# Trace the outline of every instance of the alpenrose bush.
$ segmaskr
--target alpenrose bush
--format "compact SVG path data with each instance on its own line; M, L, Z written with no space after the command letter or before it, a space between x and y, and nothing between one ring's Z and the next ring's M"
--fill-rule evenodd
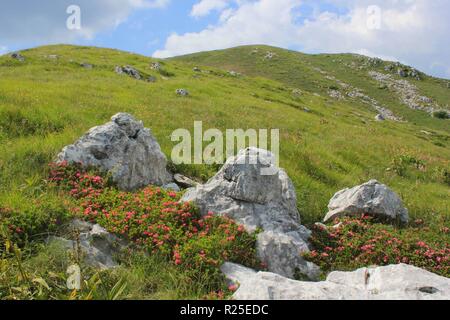
M444 243L432 245L424 242L413 232L407 232L401 233L393 227L377 223L370 217L361 215L361 218L344 218L335 220L336 227L324 227L316 224L312 229L313 234L310 240L315 250L306 254L305 258L319 265L324 272L339 270L347 271L374 265L380 266L403 263L413 265L450 278L450 243ZM449 229L444 227L439 231L448 234Z
M83 219L100 224L110 232L121 236L133 242L137 247L145 249L152 253L164 255L176 265L185 270L192 271L192 275L207 274L214 279L220 280L221 275L219 269L220 265L226 261L237 262L257 269L259 265L255 252L256 236L248 234L243 227L238 225L228 218L215 215L211 213L204 217L200 216L197 210L189 204L179 202L180 194L155 187L148 187L135 193L118 191L107 179L92 171L82 169L80 165L69 165L65 163L56 164L51 163L49 182L62 188L74 198L76 204L72 211L74 215Z

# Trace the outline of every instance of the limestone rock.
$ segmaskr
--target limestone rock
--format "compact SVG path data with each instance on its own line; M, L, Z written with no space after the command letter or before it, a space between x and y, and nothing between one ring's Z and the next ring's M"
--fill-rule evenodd
M252 232L258 229L262 230L257 239L257 251L260 259L267 265L269 270L292 278L297 274L302 274L314 279L319 274L319 268L313 264L307 262L302 258L301 254L309 251L307 240L311 233L304 227L300 223L295 190L291 181L285 171L274 166L274 155L267 151L254 148L249 148L239 152L237 156L229 158L220 171L204 185L200 185L187 191L181 200L187 202L194 202L199 208L201 213L205 215L209 212L226 215L245 227L247 231Z
M126 74L133 78L138 79L136 80L141 80L142 77L141 76L138 70L130 66L126 66L120 67L122 66L116 66L115 68L115 72L118 74Z
M78 243L85 262L90 266L101 269L107 269L116 267L117 265L113 257L126 247L125 241L118 238L108 232L98 224L93 224L79 220L73 220L69 227L69 231L71 234L71 239L68 239L60 237L50 237L47 239L47 243L57 243L68 250L77 250Z
M172 181L171 177L166 168L167 160L160 147L150 130L144 127L142 122L134 119L130 114L120 113L112 117L112 121L104 125L93 128L75 143L64 148L57 158L59 162L79 163L86 167L94 167L110 174L117 185L120 189L130 191L149 185L163 185Z
M345 189L338 192L334 196L330 201L328 207L329 210L323 222L327 222L339 217L365 214L386 220L394 221L398 221L402 223L407 223L409 219L408 210L404 208L402 202L396 193L384 185L375 180L372 180L364 184L350 189Z
M189 96L189 92L185 89L177 89L176 92L177 95L182 96Z
M352 272L331 272L324 282L304 282L291 280L273 273L257 272L242 266L226 262L220 269L231 282L240 285L238 289L232 297L237 300L450 300L450 279L437 275L416 267L403 264L369 268L362 268Z
M15 59L21 62L25 61L25 58L19 53L13 53L9 56L11 56L11 58Z

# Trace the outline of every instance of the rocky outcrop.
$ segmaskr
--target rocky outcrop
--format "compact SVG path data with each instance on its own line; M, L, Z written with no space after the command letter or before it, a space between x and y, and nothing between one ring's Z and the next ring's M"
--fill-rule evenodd
M104 269L115 268L117 265L113 257L126 247L125 241L118 238L108 232L98 224L93 224L79 220L73 220L70 224L68 230L70 237L66 238L60 237L50 237L46 240L48 244L57 244L68 250L81 251L83 260L89 265L95 268Z
M167 160L160 147L150 130L144 127L142 122L125 113L119 113L112 117L111 121L104 125L93 128L76 142L64 148L57 158L58 162L79 163L86 167L93 167L110 174L114 181L120 189L130 191L149 185L163 185L172 181L171 176L166 169Z
M24 62L25 60L25 58L19 53L13 53L9 56L12 58L21 62Z
M430 98L419 94L419 89L412 83L405 79L397 80L391 75L378 72L374 71L370 71L369 74L373 79L377 81L382 85L386 86L390 90L396 93L403 104L413 110L418 110L426 112L431 115L435 112L443 108L436 103ZM450 111L447 110L447 111L450 116Z
M437 275L413 266L402 264L382 267L366 268L359 269L353 272L331 272L324 282L302 282L289 279L273 273L259 272L231 263L225 263L221 268L226 277L233 283L240 286L233 296L235 300L450 300L450 279Z
M267 151L254 148L249 148L239 152L237 156L229 158L220 171L204 185L200 185L195 188L189 189L181 201L194 202L199 208L201 213L205 215L209 212L226 215L245 227L251 233L260 228L262 232L258 234L257 245L257 252L259 257L267 266L270 271L292 278L297 274L305 275L310 278L315 278L319 272L318 267L302 258L301 254L309 251L307 240L310 235L310 231L300 224L295 188L285 171L274 166L274 155Z
M364 184L350 189L347 188L336 193L330 201L328 207L329 211L323 221L327 222L339 217L365 214L373 216L382 220L397 221L401 223L407 223L409 219L408 210L404 208L402 202L396 193L384 185L375 180L372 180Z

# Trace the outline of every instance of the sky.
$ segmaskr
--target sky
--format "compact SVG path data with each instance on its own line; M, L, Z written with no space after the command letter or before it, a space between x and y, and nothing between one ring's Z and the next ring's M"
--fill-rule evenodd
M415 67L431 75L450 79L450 0L38 0L18 0L12 1L0 0L0 54L47 44L65 43L114 48L160 58L250 44L265 44L310 53L356 53L398 61Z

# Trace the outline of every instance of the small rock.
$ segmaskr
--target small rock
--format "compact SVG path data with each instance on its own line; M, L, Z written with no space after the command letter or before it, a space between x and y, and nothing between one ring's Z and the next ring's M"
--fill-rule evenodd
M400 77L404 78L408 77L408 75L407 71L406 71L403 69L398 69L398 72L397 72Z
M47 244L57 243L67 250L76 250L78 243L83 254L85 262L90 266L104 270L116 267L118 265L114 260L114 256L124 249L127 245L125 241L109 233L99 225L90 223L76 219L70 223L69 230L72 239L68 239L60 237L56 237L52 236L47 239Z
M19 53L13 53L9 56L11 56L11 58L15 59L21 62L25 61L25 58Z
M154 83L157 81L157 78L153 76L150 76L147 78L147 82Z
M237 77L241 75L240 73L233 71L228 71L228 74L233 77Z
M84 63L84 62L80 64L80 66L86 69L93 69L93 65L88 63Z
M176 92L177 95L182 96L189 96L189 92L185 89L177 89Z
M268 51L265 56L264 58L268 60L269 60L273 59L276 55L277 54L269 51Z
M384 116L380 114L378 114L375 118L376 121L385 121L386 120Z
M201 72L201 69L198 67L194 67L193 70L195 72Z
M161 187L163 188L163 189L171 191L180 192L181 190L179 186L175 183L171 183L167 184Z
M324 222L332 221L333 219L344 216L352 216L365 214L386 220L394 221L398 221L402 223L408 223L409 217L407 209L403 207L402 202L396 193L384 185L375 180L372 180L364 184L350 189L345 189L338 192L334 196L330 201L328 207L329 211L324 219Z
M162 68L160 63L156 62L153 62L150 64L150 68L153 70L159 71Z
M195 187L200 184L191 179L180 174L175 174L174 176L174 180L177 184L183 188L190 188Z
M172 178L166 168L167 160L160 147L150 130L144 127L142 122L125 113L119 113L112 117L111 121L104 125L92 128L74 144L64 148L57 158L58 162L79 163L86 167L93 167L110 174L117 185L121 190L132 191L150 185L157 185L161 186L171 182Z

